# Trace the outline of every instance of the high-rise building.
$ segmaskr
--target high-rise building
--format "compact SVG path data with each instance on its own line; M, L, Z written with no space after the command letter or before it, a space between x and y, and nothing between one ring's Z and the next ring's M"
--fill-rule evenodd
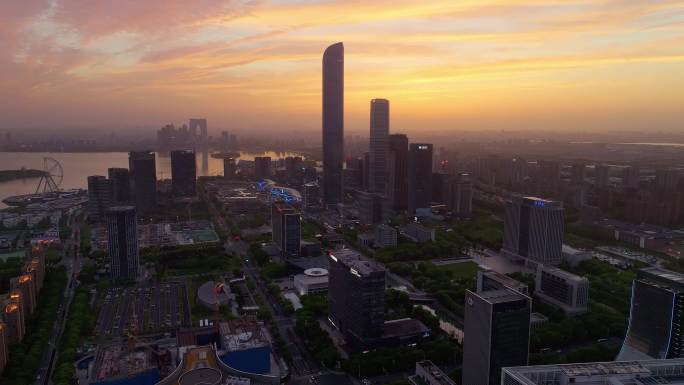
M657 267L650 267L638 270L632 286L631 307L627 333L622 347L616 360L664 359L669 358L684 358L684 333L682 329L684 317L684 275Z
M682 171L677 169L656 169L655 185L656 189L661 192L670 192L676 189L682 175Z
M263 157L255 157L254 162L255 166L254 177L257 179L266 179L271 178L272 173L271 171L272 161L270 157L267 156Z
M500 380L502 385L563 385L567 384L580 385L597 385L601 384L620 385L638 385L653 384L684 385L684 359L668 359L666 360L651 360L600 362L588 362L565 364L508 367L503 369Z
M389 151L388 174L388 186L386 194L392 209L398 211L402 211L407 209L408 199L408 139L406 135L402 134L393 134L389 136Z
M87 210L89 219L96 222L104 219L104 213L111 203L111 187L110 180L103 176L97 175L92 176L88 176L87 180L88 186L88 199Z
M235 178L237 172L237 168L236 163L234 158L225 158L223 161L224 173L224 177L229 180Z
M280 201L277 201L272 203L271 211L272 233L272 239L274 243L278 248L283 258L295 258L300 255L301 233L301 214L292 206Z
M371 99L370 124L370 171L369 178L370 186L369 191L377 193L384 194L385 192L387 181L388 154L389 148L388 144L389 128L389 101L385 99Z
M3 320L7 326L7 338L8 344L18 343L22 340L25 333L25 318L26 316L23 309L22 293L18 290L13 290L9 293L9 297L5 304L3 316Z
M376 262L362 258L357 252L347 249L341 249L329 253L329 288L328 292L329 308L329 320L341 333L352 348L357 349L362 349L374 341L382 337L384 324L385 270L381 265Z
M28 274L23 274L12 279L11 282L13 288L21 293L23 313L26 317L30 316L35 310L37 306L37 289L32 275Z
M196 193L196 165L195 152L191 150L176 150L171 152L172 191L175 196L194 196Z
M303 205L305 209L312 209L320 207L320 192L319 185L315 182L305 183L304 188Z
M108 242L108 248L111 272L112 279L124 279L133 280L137 279L139 270L139 256L137 232L137 226L136 209L132 206L115 206L107 210L106 215Z
M130 203L131 199L131 190L129 169L124 168L108 168L108 176L111 186L111 203L117 205L124 203Z
M432 202L440 204L446 204L446 194L444 190L446 189L449 176L446 172L432 172L432 184L431 188L432 198Z
M551 267L542 265L538 265L536 274L535 295L543 302L560 309L568 315L576 315L588 312L589 298L589 283L588 279L565 271L555 267Z
M189 121L189 129L194 135L198 136L197 140L202 147L208 143L208 127L206 118L190 118ZM199 128L199 133L196 132Z
M432 201L432 169L433 145L424 143L411 143L409 149L408 176L408 210L410 215L414 215L418 209L429 209Z
M628 166L623 169L622 184L623 189L635 189L639 187L640 177L640 168L637 166Z
M361 223L370 225L382 222L383 218L383 207L382 209L383 200L382 196L376 193L358 192L357 195L358 209L359 219Z
M577 162L572 164L571 169L571 182L575 184L580 184L584 183L586 166L585 163L581 162Z
M564 212L561 202L546 200L540 198L515 196L511 201L506 203L504 229L503 254L514 259L522 258L533 264L539 263L552 265L559 264L562 259L562 242L564 227Z
M609 181L610 166L605 164L595 164L595 186L601 188L605 188L609 186L610 180Z
M323 201L326 206L343 203L343 175L344 141L344 48L342 43L337 43L328 47L323 55L322 110L323 176Z
M451 212L452 217L459 218L470 218L472 215L472 201L473 197L472 186L469 173L462 173L447 182L446 194L445 199L448 208Z
M7 327L4 322L0 322L0 376L3 372L8 360L8 344Z
M530 298L514 290L507 289L475 293L468 290L466 294L463 351L463 385L500 385L501 369L508 366L528 365L531 305Z
M134 151L129 153L129 166L131 187L133 202L139 214L152 212L156 209L157 203L156 168L155 153L148 151Z

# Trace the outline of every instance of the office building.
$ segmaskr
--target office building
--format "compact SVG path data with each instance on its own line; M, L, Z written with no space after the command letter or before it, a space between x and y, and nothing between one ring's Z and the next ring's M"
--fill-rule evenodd
M314 209L320 207L320 191L318 183L314 182L304 184L304 198L303 196L304 201L303 204L305 210Z
M622 185L623 189L635 189L639 187L640 177L640 168L637 166L628 166L623 168L622 177Z
M254 177L257 179L266 179L271 178L272 172L271 168L272 166L272 161L270 157L255 157L254 162L255 167L254 172Z
M388 178L388 185L386 195L392 210L399 211L407 210L408 200L408 139L406 135L402 134L393 134L389 136Z
M342 43L337 43L328 47L323 55L322 114L323 173L323 202L326 207L343 203L343 171L344 147L344 48Z
M528 359L530 328L531 301L529 297L510 289L499 290L476 293L466 290L463 353L463 385L499 385L502 367L528 365Z
M358 205L358 213L359 219L362 224L368 224L370 225L382 222L383 216L383 211L382 207L383 203L383 197L375 193L359 192L356 194Z
M401 234L407 238L413 241L418 243L422 243L431 241L435 241L435 229L424 226L419 223L413 222L401 228Z
M678 358L684 357L682 342L684 338L682 330L682 320L684 320L684 275L657 267L650 267L638 270L632 286L630 317L624 342L616 360L632 360Z
M684 359L670 359L662 360L595 362L531 366L507 367L503 369L500 380L502 385L565 385L569 384L578 385L648 385L653 384L684 385Z
M115 280L119 279L134 280L138 278L139 264L139 258L136 210L133 206L116 206L107 210L106 215L108 242L108 250L110 261L111 277Z
M111 187L110 182L106 177L98 175L93 176L88 176L87 180L88 186L88 196L87 211L89 220L96 222L103 220L105 210L111 205Z
M131 199L131 190L129 169L124 168L108 168L108 176L111 186L111 204L116 205L124 203L130 203Z
M589 281L585 278L565 271L555 267L541 265L537 265L535 289L535 295L543 302L547 304L560 309L568 315L576 315L588 312L589 290Z
M385 99L371 99L370 116L370 143L369 147L370 163L369 175L370 191L384 195L387 182L388 154L389 148L388 144L389 128L389 101Z
M415 215L417 210L430 210L432 199L432 168L433 148L433 144L417 143L411 143L409 149L408 176L408 211L409 215Z
M229 180L231 180L235 178L236 177L237 169L236 163L234 158L225 158L223 161L223 169L224 177Z
M472 204L473 196L472 183L470 179L470 175L466 173L462 173L457 176L447 181L445 201L448 209L451 213L452 217L462 219L472 217Z
M155 153L149 151L129 152L129 168L132 196L132 200L139 214L145 214L155 211L157 204L156 167L155 158Z
M9 342L8 344L7 327L4 322L0 322L0 376L3 372L8 360L8 348Z
M456 385L454 381L436 365L431 360L425 360L423 361L416 362L415 375L409 377L408 379L410 384L415 385Z
M301 214L293 207L282 201L277 201L272 203L271 210L272 234L272 240L275 245L279 249L280 253L283 258L297 258L300 254L301 232Z
M533 265L537 263L553 265L562 262L562 240L564 228L564 217L562 203L533 197L525 197L515 196L511 201L506 203L505 212L503 254L512 259L522 259Z
M492 270L478 270L477 274L476 293L483 293L489 291L494 291L498 290L511 289L529 297L529 289L528 285L504 274L502 274Z
M438 204L446 204L446 195L444 190L446 189L450 177L447 173L443 172L432 172L432 184L431 188L432 198L432 202Z
M580 185L584 183L586 166L585 163L578 162L572 164L571 169L571 175L570 180L573 184Z
M375 227L374 232L374 245L381 248L388 247L397 247L397 231L393 227L384 224L380 224Z
M610 181L609 177L610 169L610 165L600 164L595 164L595 186L599 188L605 188L609 186Z
M176 150L171 152L172 191L175 196L194 196L196 193L196 165L195 152L192 150Z
M328 292L329 308L329 320L342 334L353 349L363 349L382 337L384 328L385 268L376 262L364 259L357 252L347 249L342 249L329 253L329 288Z

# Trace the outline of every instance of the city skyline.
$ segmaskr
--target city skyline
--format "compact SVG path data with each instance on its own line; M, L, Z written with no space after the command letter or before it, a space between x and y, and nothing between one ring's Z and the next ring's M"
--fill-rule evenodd
M0 62L3 99L7 101L0 109L4 118L0 129L86 127L109 129L151 125L204 115L214 126L268 132L290 129L313 133L320 129L320 52L335 41L343 41L347 47L346 127L350 133L367 127L367 103L376 97L392 100L394 125L401 131L416 135L425 130L446 131L489 129L678 130L682 114L677 104L684 94L680 68L684 53L681 1L652 2L608 1L546 5L526 1L406 2L343 3L254 2L238 4L215 1L164 4L86 5L71 1L2 4L3 24Z

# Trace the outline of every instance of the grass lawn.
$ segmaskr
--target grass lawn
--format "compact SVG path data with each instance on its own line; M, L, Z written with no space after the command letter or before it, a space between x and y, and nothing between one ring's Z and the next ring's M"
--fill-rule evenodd
M466 279L475 277L479 269L478 264L472 261L464 261L466 262L461 262L443 265L439 265L438 268L441 270L451 271L454 279Z

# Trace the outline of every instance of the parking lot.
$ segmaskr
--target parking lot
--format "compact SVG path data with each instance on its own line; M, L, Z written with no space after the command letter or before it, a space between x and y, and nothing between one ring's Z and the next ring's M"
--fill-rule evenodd
M166 283L158 285L139 287L122 287L110 288L105 294L95 330L98 336L109 337L125 336L129 333L136 334L152 333L190 326L190 312L186 286L182 283Z

